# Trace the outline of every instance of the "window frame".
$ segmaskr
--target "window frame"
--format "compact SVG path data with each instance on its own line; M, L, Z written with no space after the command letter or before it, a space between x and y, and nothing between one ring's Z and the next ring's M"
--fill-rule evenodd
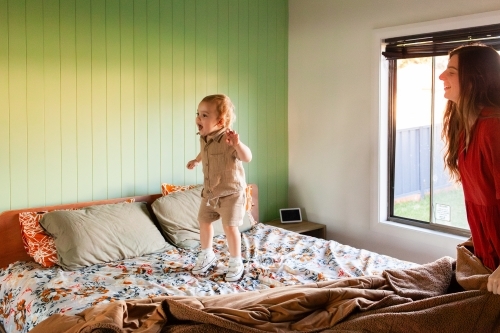
M429 222L422 221L393 215L394 209L395 165L396 153L396 125L395 121L397 88L397 59L388 59L388 89L388 108L387 106L388 117L388 174L387 220L395 222L432 230L454 234L467 237L470 237L470 230L441 224L432 222L432 217L434 210L432 199L434 194L434 187L430 185L430 194L431 202L429 214ZM431 137L430 154L430 175L429 179L433 179L433 172L434 140L436 136L434 123L432 122L430 126ZM434 110L435 74L435 59L432 57L431 89L433 93L431 100L431 119L434 119Z

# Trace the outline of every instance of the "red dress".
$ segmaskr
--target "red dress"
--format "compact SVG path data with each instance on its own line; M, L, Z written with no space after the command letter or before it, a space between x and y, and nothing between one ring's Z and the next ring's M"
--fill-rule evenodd
M472 138L466 153L462 151L459 155L458 166L463 187L468 223L470 227L474 248L475 255L482 261L484 265L494 270L500 265L500 116L500 109L484 108L473 129Z

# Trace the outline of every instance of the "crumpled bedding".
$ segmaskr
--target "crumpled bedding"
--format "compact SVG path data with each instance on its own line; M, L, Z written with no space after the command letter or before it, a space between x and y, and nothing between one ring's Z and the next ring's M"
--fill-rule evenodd
M50 332L167 332L171 333L194 332L379 332L394 332L500 332L500 297L484 290L487 277L468 246L458 245L458 261L447 256L428 264L408 269L384 271L382 275L350 278L229 295L196 297L192 296L160 297L148 300L124 301L99 305L72 316L55 314L34 328L33 333ZM479 290L467 290L472 286L479 286Z

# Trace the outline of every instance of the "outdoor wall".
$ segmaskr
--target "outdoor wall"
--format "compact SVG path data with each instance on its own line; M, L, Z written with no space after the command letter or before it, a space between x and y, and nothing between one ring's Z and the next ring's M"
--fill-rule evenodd
M374 99L379 92L376 87L379 70L380 49L374 47L374 30L402 25L417 26L424 30L427 21L449 18L453 22L453 17L500 10L500 2L493 0L472 1L466 0L357 0L353 1L335 0L289 0L289 169L289 205L302 207L309 220L327 224L327 237L346 244L422 263L431 261L445 255L455 256L455 245L460 242L461 238L380 223L377 208L383 209L384 198L378 193L379 165L379 111ZM479 17L476 22L491 25Z
M0 211L12 209L160 192L160 182L180 184L202 183L201 168L195 171L185 169L186 162L198 155L199 143L195 122L196 105L206 94L221 93L228 94L235 104L237 119L235 126L241 138L253 151L254 159L246 168L248 181L259 185L261 220L268 220L277 216L278 208L286 206L288 188L287 95L288 0L185 0L0 0Z

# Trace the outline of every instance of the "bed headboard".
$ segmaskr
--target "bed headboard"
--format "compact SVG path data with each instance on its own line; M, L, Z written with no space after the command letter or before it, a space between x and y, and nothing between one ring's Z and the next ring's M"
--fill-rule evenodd
M136 196L86 202L65 204L59 205L40 207L22 209L5 211L0 214L0 233L2 240L0 243L0 267L3 268L16 261L32 261L33 259L26 253L21 236L21 230L19 220L19 213L27 211L47 211L87 207L92 205L107 204L122 202L127 199L134 198L136 202L146 202L150 205L162 194L154 194L150 195ZM252 215L256 221L259 221L258 196L258 187L254 184L250 184L252 187Z

